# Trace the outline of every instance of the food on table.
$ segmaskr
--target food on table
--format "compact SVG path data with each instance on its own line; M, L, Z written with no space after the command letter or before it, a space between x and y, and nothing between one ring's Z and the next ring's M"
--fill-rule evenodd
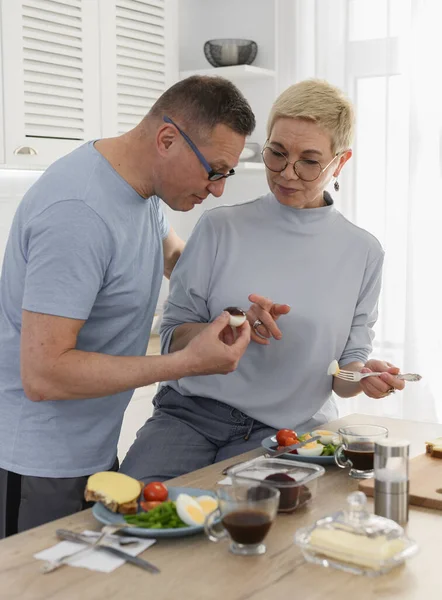
M167 501L159 504L158 506L147 512L142 512L132 515L125 515L124 518L127 523L141 528L156 529L174 529L188 526L188 524L182 521L178 514L175 502L171 501Z
M282 429L277 432L276 437L277 442L281 446L288 446L294 444L298 442L298 437L295 431L290 429ZM290 443L287 443L287 440L290 440Z
M145 510L146 512L151 510L162 504L162 502L160 501L140 501L140 506L144 512Z
M111 512L118 512L124 514L135 514L137 511L137 502L144 484L137 480L124 474L116 472L98 472L88 478L85 493L85 497L86 501L102 502Z
M176 507L177 513L181 520L188 525L203 525L205 520L206 515L201 506L192 496L183 493L178 495L176 502Z
M426 442L426 453L430 454L432 457L437 458L442 458L442 437L439 437L430 442Z
M339 365L337 361L338 360L333 360L330 364L327 370L327 375L333 375L333 376L337 375L340 371Z
M312 431L311 436L312 437L320 436L320 442L325 445L330 444L339 445L339 435L335 432L328 430L321 430L320 429ZM300 440L302 437L300 435Z
M198 503L206 516L218 508L218 503L216 499L211 496L207 495L202 495L204 496L195 497L196 502Z
M274 486L280 491L279 507L278 510L282 512L289 512L302 505L311 498L311 493L307 486L303 485L290 487L286 484L296 481L296 478L290 476L286 473L275 473L266 477L265 480L275 482ZM279 481L281 485L277 486Z
M150 502L162 502L168 499L168 492L166 487L160 482L150 482L144 487L143 494L145 501Z
M375 569L379 569L383 562L400 552L405 548L405 543L403 539L389 539L385 534L370 538L351 532L335 529L317 528L312 531L310 539L310 547L321 554L336 560L340 560Z
M316 442L308 443L303 447L291 450L289 453L304 456L333 456L340 441L339 436L334 432L327 430L317 430L305 433L298 436L294 430L288 429L282 429L277 432L276 437L278 444L276 450L281 450L285 447L300 442L304 442L313 437L320 436L320 440Z
M244 324L247 317L245 311L237 307L228 307L223 309L230 314L229 326L234 327L239 327Z
M316 441L314 442L308 443L301 447L297 449L298 455L303 456L321 456L324 448L323 444Z

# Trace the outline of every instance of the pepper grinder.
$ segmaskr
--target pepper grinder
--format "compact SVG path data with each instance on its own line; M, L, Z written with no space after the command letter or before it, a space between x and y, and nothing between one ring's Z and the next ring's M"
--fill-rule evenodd
M391 519L402 525L408 523L409 491L409 453L410 441L391 438L385 438L375 443L374 468L374 511L377 515Z

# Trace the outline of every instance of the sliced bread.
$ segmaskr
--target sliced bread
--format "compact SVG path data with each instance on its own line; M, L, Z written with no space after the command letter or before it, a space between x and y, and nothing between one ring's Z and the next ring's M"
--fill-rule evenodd
M85 493L85 499L88 501L94 501L103 503L107 508L113 512L118 512L124 514L135 514L137 511L137 502L144 485L143 483L122 473L114 472L98 472L88 478Z
M437 458L442 458L442 437L440 437L428 442L426 442L426 453L430 454L432 457Z

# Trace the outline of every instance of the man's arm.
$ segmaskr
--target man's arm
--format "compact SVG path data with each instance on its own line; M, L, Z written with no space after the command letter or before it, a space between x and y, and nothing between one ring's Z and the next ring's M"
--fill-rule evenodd
M223 313L182 351L165 356L122 357L77 350L76 345L78 335L85 321L36 313L24 310L22 314L21 349L21 376L25 393L30 400L35 401L92 398L110 395L161 381L175 380L185 376L230 372L235 369L250 340L250 328L247 323L242 329L239 336L232 346L224 344L219 336L228 324L229 314Z
M185 247L185 242L180 238L172 227L171 227L167 236L163 241L164 267L164 276L169 280L176 263L180 257Z

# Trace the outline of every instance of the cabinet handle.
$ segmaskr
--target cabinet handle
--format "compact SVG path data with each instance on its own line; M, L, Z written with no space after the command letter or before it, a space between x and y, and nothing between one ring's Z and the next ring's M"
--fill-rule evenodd
M13 153L16 155L38 155L37 151L33 148L29 146L20 146L15 149Z

